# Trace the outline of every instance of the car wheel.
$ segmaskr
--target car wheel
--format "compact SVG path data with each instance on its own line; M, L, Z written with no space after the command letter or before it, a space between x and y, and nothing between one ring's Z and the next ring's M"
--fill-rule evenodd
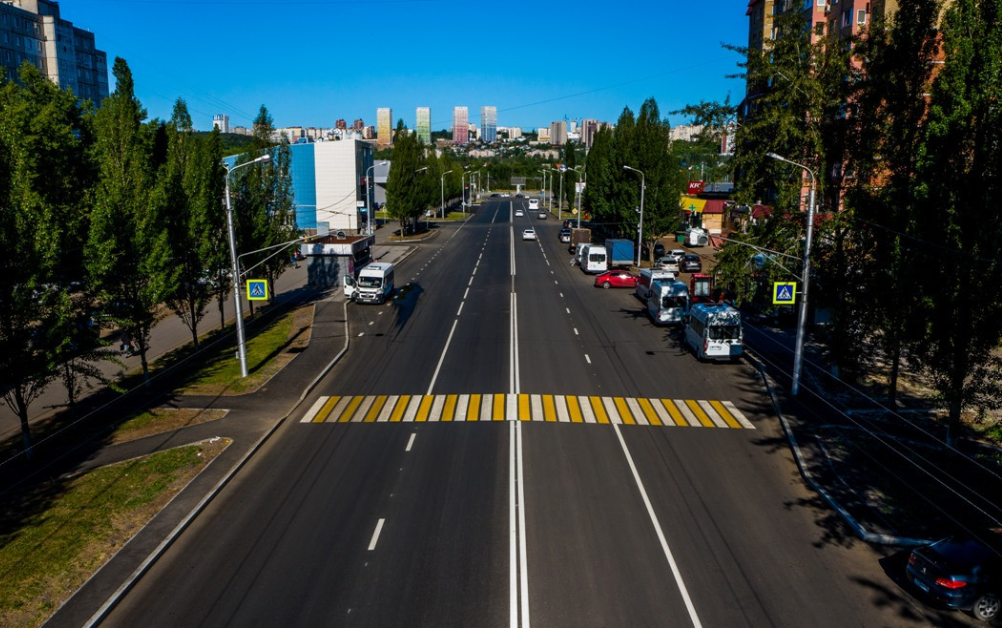
M606 281L602 283L602 288L607 289L609 289L611 286L609 281Z
M996 617L999 613L1002 604L997 594L993 593L985 593L974 602L972 609L972 613L975 618L982 621L987 621Z

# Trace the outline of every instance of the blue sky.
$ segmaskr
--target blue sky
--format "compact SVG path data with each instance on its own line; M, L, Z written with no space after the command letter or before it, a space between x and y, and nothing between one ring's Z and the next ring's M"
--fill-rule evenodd
M481 105L498 107L498 125L533 129L555 120L591 118L614 122L626 105L636 112L647 97L655 97L663 115L694 102L730 98L736 104L744 95L743 81L725 76L737 73L740 57L720 44L747 44L747 0L635 0L629 3L604 0L497 0L493 2L450 0L61 0L62 18L95 33L98 47L109 54L109 75L115 56L124 57L134 74L137 94L151 117L169 118L175 99L185 98L197 129L210 129L213 113L229 114L231 125L249 125L263 103L278 126L332 127L336 120L361 118L374 126L377 107L392 107L394 117L414 128L416 106L431 106L433 129L451 128L452 106L468 106L470 122L479 123ZM670 116L673 126L686 120Z

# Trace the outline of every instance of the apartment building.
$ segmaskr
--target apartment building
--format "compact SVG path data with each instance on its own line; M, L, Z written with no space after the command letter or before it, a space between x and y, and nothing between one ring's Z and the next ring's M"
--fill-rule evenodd
M468 110L467 106L455 106L453 113L453 144L458 145L465 145L469 143L469 133Z
M495 143L497 140L497 110L496 106L483 106L481 109L481 120L480 139L487 143Z
M431 145L431 115L429 107L417 107L416 112L416 129L418 138L426 145Z
M23 62L28 62L34 65L60 88L70 89L80 98L99 103L110 94L106 52L97 49L94 34L74 26L72 22L61 18L59 3L49 0L3 0L0 4L0 71L7 80L18 80L18 70Z

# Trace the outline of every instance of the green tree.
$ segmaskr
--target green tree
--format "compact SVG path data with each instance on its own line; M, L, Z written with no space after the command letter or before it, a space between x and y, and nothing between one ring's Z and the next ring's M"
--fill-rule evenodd
M96 116L96 153L100 170L90 233L85 254L87 268L92 282L99 292L105 310L138 349L145 378L149 386L149 368L147 357L151 330L161 317L159 307L173 278L168 231L162 211L165 206L162 189L157 189L153 173L154 131L143 123L146 114L135 94L131 71L124 59L116 58L113 69L117 88L103 103Z
M649 258L653 263L653 246L656 239L677 229L680 223L680 201L683 185L683 178L672 150L671 131L669 124L661 118L657 102L650 97L642 105L637 118L635 148L636 167L644 172L646 181L642 241L649 253Z
M219 162L218 143L218 130L203 136L195 135L185 102L179 98L175 104L172 117L166 127L168 143L167 163L161 168L157 183L162 192L156 196L166 202L164 210L175 275L165 298L167 305L185 324L191 333L194 347L198 349L198 325L205 313L205 308L213 295L212 270L218 271L220 260L215 259L213 249L221 244L216 237L221 229L219 207L222 194L222 168Z
M583 207L585 212L590 212L592 220L601 223L618 221L618 217L613 202L613 193L617 174L614 168L613 133L609 127L604 126L596 132L591 149L588 153L586 162L587 182L583 197ZM615 235L623 235L618 230Z
M996 354L1002 335L1002 258L999 254L999 243L1002 239L1002 215L997 206L1002 194L1002 108L998 107L1002 86L1002 0L955 0L945 15L942 28L945 61L933 85L924 139L918 158L916 232L921 241L937 244L949 252L913 275L913 282L921 283L928 298L928 333L920 353L949 412L949 442L955 442L964 407L995 408L1000 402L999 380L1002 363Z
M427 183L422 177L428 176L423 172L417 172L424 167L423 163L425 158L416 135L408 132L402 120L397 124L392 164L387 183L387 209L391 217L399 222L402 234L408 231L408 222L416 229L417 225L416 219L427 204Z
M915 0L900 6L892 22L888 23L878 14L857 49L858 56L867 60L857 101L858 113L853 117L860 122L850 150L855 158L856 186L848 191L846 204L852 213L858 252L847 260L859 273L857 280L865 293L862 300L868 313L860 316L879 341L889 367L887 388L891 406L896 404L898 381L903 352L924 336L922 295L912 278L914 268L937 265L938 252L933 256L926 246L916 246L914 216L917 209L914 188L926 109L922 104L929 91L937 44L930 36L939 14L939 3L935 0ZM881 299L870 298L871 294L881 294Z
M28 420L28 406L59 373L58 366L64 361L71 343L82 341L90 327L66 324L82 322L80 314L84 309L77 277L69 261L75 245L63 226L82 224L90 184L84 113L71 91L61 91L34 67L27 63L20 70L21 85L9 81L0 86L0 274L0 381L5 401L19 419L26 458L33 459L31 432Z

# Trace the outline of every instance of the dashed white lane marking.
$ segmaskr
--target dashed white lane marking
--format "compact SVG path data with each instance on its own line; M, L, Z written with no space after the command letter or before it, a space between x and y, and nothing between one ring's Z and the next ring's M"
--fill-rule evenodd
M457 317L460 316L462 311L465 304L465 300L462 302L461 303L459 309L457 312Z
M585 357L588 364L591 364L591 362L590 358L588 354L585 354Z
M573 329L575 336L580 335L578 329L576 328Z
M565 308L567 314L570 314L570 312L569 308Z
M376 547L382 529L385 522L385 518L380 518L377 523L376 527L369 545L368 548L369 551L373 551Z

